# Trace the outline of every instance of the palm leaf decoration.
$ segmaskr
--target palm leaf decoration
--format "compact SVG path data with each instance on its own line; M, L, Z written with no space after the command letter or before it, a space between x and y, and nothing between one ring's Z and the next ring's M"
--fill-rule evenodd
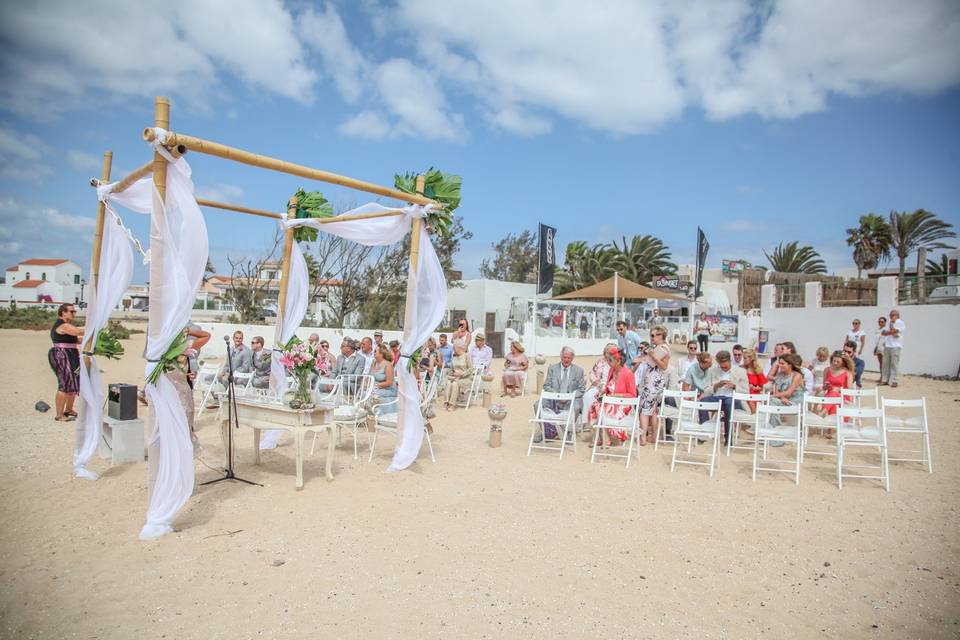
M108 330L101 330L97 335L97 337L93 354L97 356L102 356L111 359L119 359L124 353L124 348L120 342Z
M442 236L449 236L453 221L453 211L460 206L462 180L460 176L444 173L431 167L425 174L425 183L423 195L442 204L444 208L440 210L435 209L427 214L426 219L428 226ZM395 174L395 188L409 194L416 194L416 181L418 173Z
M333 217L333 208L320 191L306 192L302 187L296 191L297 202L296 219L325 218ZM316 229L308 227L297 227L294 233L295 240L299 242L313 242L317 240L318 233Z
M187 348L187 341L184 332L179 332L145 381L149 384L155 384L162 373L170 372L180 367L180 358L184 353Z

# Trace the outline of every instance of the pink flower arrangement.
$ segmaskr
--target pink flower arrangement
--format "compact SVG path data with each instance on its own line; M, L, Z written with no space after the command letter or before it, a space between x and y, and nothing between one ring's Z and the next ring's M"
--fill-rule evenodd
M304 377L311 373L317 373L324 376L328 371L328 362L311 348L309 344L301 342L297 342L292 344L288 344L286 349L281 353L280 362L287 372L298 377Z

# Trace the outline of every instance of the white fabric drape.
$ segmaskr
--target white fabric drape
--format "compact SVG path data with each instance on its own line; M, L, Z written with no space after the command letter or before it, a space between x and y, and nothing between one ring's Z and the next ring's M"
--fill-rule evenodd
M413 298L412 316L405 323L401 357L395 368L398 381L400 403L398 419L399 438L389 471L398 471L406 468L417 458L422 444L424 425L419 406L419 394L415 376L406 367L413 352L424 343L441 321L447 305L447 290L443 270L425 227L421 225L420 244L420 258L416 270L409 273L407 295ZM388 245L402 240L411 228L413 218L423 218L430 209L417 205L410 205L403 208L404 215L340 222L320 223L310 219L285 220L281 223L288 228L306 226L369 246ZM391 210L373 202L340 215L384 212ZM308 279L304 262L296 282L305 299L308 295ZM303 315L296 317L289 316L283 321L299 326ZM295 266L291 260L291 278L288 282L288 297L291 291Z
M104 218L99 259L99 272L96 286L91 286L85 326L84 345L89 344L91 353L95 348L97 335L107 324L111 311L118 305L132 278L133 272L133 255L128 236L118 216L108 207ZM93 355L84 358L80 368L80 398L79 417L76 424L76 447L73 461L75 474L87 477L97 477L84 469L94 454L102 432L102 409L104 401L104 392L96 359Z
M207 231L203 217L195 199L190 167L184 158L172 159L159 144L157 150L167 157L166 202L162 202L156 190L152 191L151 237L151 310L160 313L160 322L150 322L147 332L145 375L149 375L172 342L189 322L196 293L201 283L208 255ZM192 493L194 482L193 450L186 415L174 385L164 373L155 384L144 385L149 403L148 419L153 425L148 444L148 480L150 492L145 524L140 533L140 539L156 538L172 531L172 521ZM166 132L156 128L158 143L162 144Z

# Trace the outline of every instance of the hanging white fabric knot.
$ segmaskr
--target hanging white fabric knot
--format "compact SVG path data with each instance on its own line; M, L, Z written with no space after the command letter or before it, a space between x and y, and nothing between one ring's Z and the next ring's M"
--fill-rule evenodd
M114 182L111 183L100 183L96 188L97 196L99 201L105 203L110 196L112 188L118 183Z
M177 162L177 159L172 156L164 145L167 139L169 132L163 128L155 127L151 129L155 135L152 145L157 152L169 162L173 164Z
M410 204L401 209L405 216L412 218L425 218L429 212L435 208L435 205L426 205Z

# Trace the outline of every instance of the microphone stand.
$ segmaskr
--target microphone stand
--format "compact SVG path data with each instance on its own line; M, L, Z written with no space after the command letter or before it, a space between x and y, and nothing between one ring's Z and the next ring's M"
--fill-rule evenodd
M228 405L227 436L225 444L227 456L227 465L224 476L207 482L200 483L201 486L214 484L226 480L236 480L250 485L263 486L262 484L247 480L236 476L234 469L234 429L239 429L239 420L236 407L236 402L234 378L234 374L229 344L230 340L229 336L224 336L224 340L227 345L227 352L228 374L227 387Z

